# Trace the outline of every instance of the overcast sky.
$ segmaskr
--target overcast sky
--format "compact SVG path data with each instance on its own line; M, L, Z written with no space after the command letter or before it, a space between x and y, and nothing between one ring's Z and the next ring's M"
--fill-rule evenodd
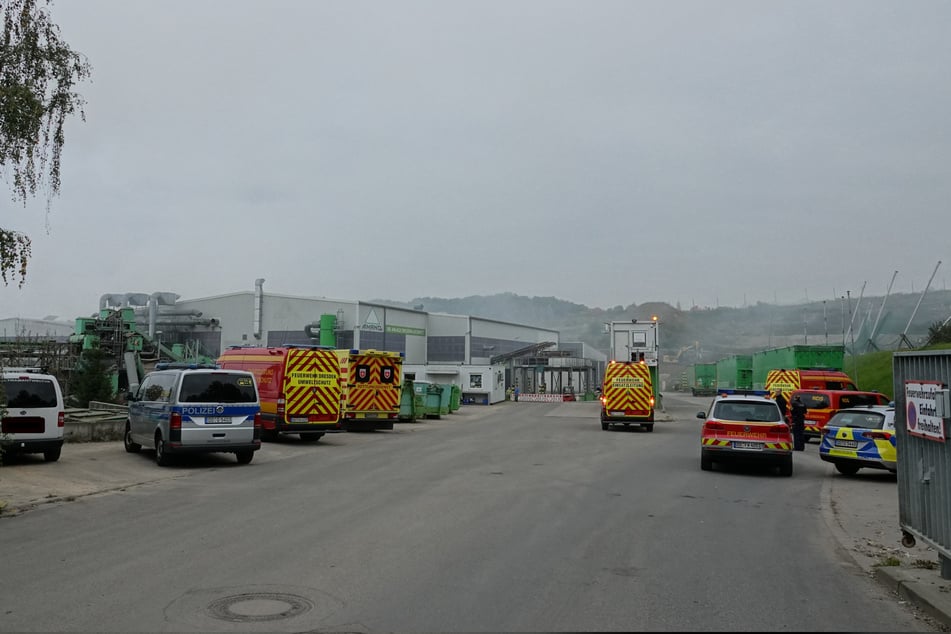
M87 118L69 122L62 165L62 189L47 218L43 199L22 207L0 196L0 226L30 234L34 251L25 285L0 287L0 317L86 316L95 312L103 293L170 291L189 299L253 289L260 277L266 292L354 300L456 297L504 292L560 298L596 308L664 300L681 308L829 299L845 294L884 295L896 270L893 292L921 292L938 265L932 288L945 288L951 273L951 6L949 1L488 1L59 0L52 9L64 39L92 65L92 81L81 85Z

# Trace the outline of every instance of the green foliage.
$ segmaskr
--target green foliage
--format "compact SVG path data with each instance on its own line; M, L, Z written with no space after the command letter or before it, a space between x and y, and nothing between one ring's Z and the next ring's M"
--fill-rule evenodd
M31 241L29 237L21 233L0 228L0 277L6 286L9 275L18 275L20 279L19 286L24 284L28 261L31 254Z
M844 371L855 380L859 389L869 391L877 391L887 395L890 399L894 397L892 362L892 351L882 351L853 356L846 356L844 363Z
M113 390L110 376L111 364L105 358L103 352L99 349L91 349L83 352L71 382L70 403L75 406L86 408L90 401L102 401L111 402L114 398Z
M77 113L84 120L83 99L74 89L75 84L90 77L91 67L82 55L74 51L60 39L58 26L52 22L49 12L52 0L0 0L0 14L3 20L3 31L0 37L0 169L6 181L12 180L12 200L25 204L42 186L47 190L47 214L52 197L59 194L61 154L65 140L64 125L67 117ZM21 287L25 279L27 263L31 256L30 239L21 233L0 228L0 277L6 285L10 276L19 276Z
M893 351L880 351L854 356L856 357L847 356L844 365L844 370L857 381L860 390L878 391L888 395L891 399L895 398L893 379ZM916 350L936 350L951 349L951 343L944 343L927 346Z
M946 322L935 322L928 328L928 345L946 343L951 343L951 323Z

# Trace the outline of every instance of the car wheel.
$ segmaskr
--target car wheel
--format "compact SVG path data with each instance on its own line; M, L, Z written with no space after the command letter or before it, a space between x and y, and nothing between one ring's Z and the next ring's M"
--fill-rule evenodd
M602 421L601 424L601 428L604 432L605 431L609 430L610 425L608 422Z
M61 446L56 448L47 450L43 452L45 462L55 462L59 460L61 453Z
M644 426L647 432L653 432L654 428L654 426L653 424L649 424Z
M254 450L245 450L236 452L235 453L238 464L249 464L252 460L254 456Z
M161 435L162 434L157 434L155 440L155 455L156 463L160 466L169 466L171 463L171 457L166 451L165 442Z
M852 464L845 463L839 462L835 462L835 468L842 474L848 476L854 475L858 472L860 467Z
M700 466L701 464L701 470L708 471L712 470L713 465L713 461L704 451L701 454Z
M791 455L786 457L780 462L779 467L779 472L781 476L785 477L789 477L793 475L793 459Z
M142 446L132 441L131 434L131 428L129 423L127 422L124 433L123 438L123 442L125 450L130 453L140 453Z
M272 429L267 429L263 430L261 436L264 441L271 442L276 442L279 438L279 434L276 430Z
M319 440L324 434L319 432L303 432L299 434L301 440L307 442L314 442Z

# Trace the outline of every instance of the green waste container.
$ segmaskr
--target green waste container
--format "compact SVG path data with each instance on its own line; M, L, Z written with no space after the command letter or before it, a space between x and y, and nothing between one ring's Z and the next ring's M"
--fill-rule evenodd
M404 380L402 387L398 418L402 422L413 422L422 415L417 409L417 404L413 381L411 380Z
M414 381L414 388L415 395L422 400L422 405L419 411L419 417L424 418L440 418L440 408L442 388L437 385L421 381Z
M435 385L441 389L440 398L439 411L440 415L448 415L450 412L451 397L452 393L451 384L437 384Z
M450 412L455 412L460 408L461 404L461 387L457 385L453 384L451 387L450 408Z

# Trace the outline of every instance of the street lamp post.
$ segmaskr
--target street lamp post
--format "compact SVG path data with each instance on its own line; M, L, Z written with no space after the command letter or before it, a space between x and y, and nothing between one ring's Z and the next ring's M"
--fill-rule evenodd
M823 316L825 336L825 344L828 345L828 325L826 307L826 300L823 300Z
M845 297L843 294L840 298L840 302L842 326L842 344L845 348Z

